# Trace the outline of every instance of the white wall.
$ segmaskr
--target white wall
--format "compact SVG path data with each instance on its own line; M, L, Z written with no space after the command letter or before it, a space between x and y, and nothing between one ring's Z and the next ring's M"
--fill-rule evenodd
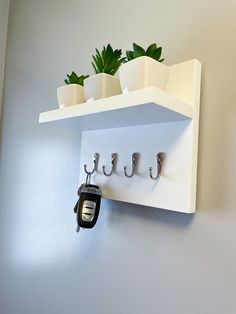
M3 79L4 69L5 54L6 44L7 24L8 19L9 1L7 0L1 0L0 3L0 119L1 121L1 117L2 97Z
M1 153L0 184L0 233L1 255L0 280L0 312L4 314L75 314L234 314L236 310L235 296L236 286L236 252L235 248L236 230L236 166L236 88L236 44L235 40L236 18L236 1L191 0L167 1L153 0L142 2L122 0L118 1L46 0L12 0L10 11ZM37 121L39 112L56 108L56 87L63 83L64 75L73 69L83 73L92 73L90 63L94 49L110 42L115 47L130 49L133 41L145 46L155 41L162 45L167 65L194 58L201 60L203 72L201 106L197 210L194 216L110 201L104 201L97 226L92 230L75 234L75 219L72 209L75 201L79 170L80 136L72 131L38 125Z

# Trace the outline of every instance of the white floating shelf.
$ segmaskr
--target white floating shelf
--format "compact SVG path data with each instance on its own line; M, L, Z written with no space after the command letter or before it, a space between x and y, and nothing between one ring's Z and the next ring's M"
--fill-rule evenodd
M39 121L41 123L52 123L62 127L85 130L90 130L114 128L139 125L182 120L192 118L193 114L193 107L185 102L154 87L144 89L131 92L124 94L93 101L73 106L46 112L40 114Z

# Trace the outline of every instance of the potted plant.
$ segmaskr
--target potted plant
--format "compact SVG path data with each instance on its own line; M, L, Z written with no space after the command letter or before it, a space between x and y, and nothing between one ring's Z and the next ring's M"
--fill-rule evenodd
M116 95L121 93L120 83L118 78L114 76L117 71L122 63L127 59L121 57L122 52L121 49L117 49L113 50L113 49L109 43L106 48L105 45L100 53L98 49L95 48L96 54L92 56L93 60L92 65L95 72L95 75L85 79L84 83L85 97L87 101L92 100L98 99L111 96Z
M119 70L119 74L120 82L123 93L130 91L144 88L153 86L163 90L165 89L168 77L169 71L168 67L161 63L165 60L161 56L162 51L162 47L157 47L156 43L151 44L146 50L140 46L133 42L133 51L126 51L127 62L122 65Z
M67 78L64 81L66 85L57 88L57 95L59 107L62 108L67 107L65 106L70 106L85 102L84 89L83 84L84 86L84 80L89 77L88 75L84 76L85 75L82 75L78 77L76 73L72 71L71 75L67 74Z

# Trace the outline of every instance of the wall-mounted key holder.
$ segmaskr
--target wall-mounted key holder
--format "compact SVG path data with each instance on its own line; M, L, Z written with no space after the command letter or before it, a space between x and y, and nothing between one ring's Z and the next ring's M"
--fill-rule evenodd
M82 139L81 162L81 170L80 177L82 182L85 176L83 166L85 163L90 164L95 151L99 153L99 160L97 171L93 175L94 184L96 184L102 188L102 195L106 198L149 206L188 212L190 207L191 199L190 186L191 188L191 145L189 145L189 133L191 126L191 122L187 120L179 121L135 127L120 128L105 130L101 130L83 132ZM118 155L115 173L108 177L103 174L102 164L109 167L111 158L110 157L112 152L117 152ZM133 161L132 157L134 152L139 154L138 163L135 167L135 173L130 177L125 176L124 170L124 166L127 166L127 175L131 175L133 166ZM160 158L163 162L160 168ZM152 179L150 176L150 166L151 168ZM165 153L160 155L157 156L158 153Z
M85 180L84 165L87 172L93 172L93 183L103 188L102 193L104 197L111 199L187 213L194 213L196 208L197 163L198 149L199 111L200 97L201 63L195 59L169 66L169 74L165 89L161 90L155 87L150 87L90 102L69 107L63 110L59 109L40 114L40 123L47 123L82 131L80 183ZM100 153L97 171L93 171L94 167L91 159L95 152ZM116 166L111 161L110 156L115 151L118 155ZM132 158L133 152L140 152L140 157L137 164ZM157 155L160 151L165 153L164 163Z

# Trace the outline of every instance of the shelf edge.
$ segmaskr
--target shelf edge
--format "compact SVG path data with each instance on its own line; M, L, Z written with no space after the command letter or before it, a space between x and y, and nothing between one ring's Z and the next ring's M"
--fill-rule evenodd
M173 96L169 94L154 87L150 87L144 89L131 92L128 93L101 99L93 101L94 102L80 104L62 109L58 109L44 112L40 113L39 118L39 123L43 123L60 120L84 116L92 114L101 113L107 111L119 110L125 107L127 108L142 105L146 103L155 103L156 105L178 113L188 118L193 118L193 107L185 102L180 100ZM99 110L96 109L99 107Z

